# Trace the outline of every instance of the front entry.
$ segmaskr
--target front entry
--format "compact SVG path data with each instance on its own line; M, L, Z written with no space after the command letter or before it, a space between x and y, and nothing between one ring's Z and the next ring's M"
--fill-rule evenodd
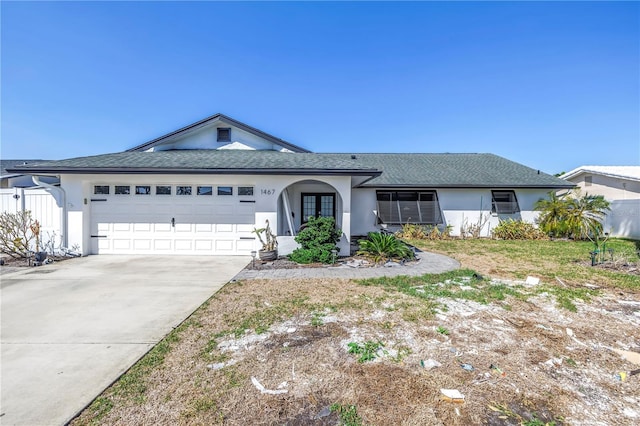
M335 193L302 193L302 223L306 223L310 217L333 217L335 220Z

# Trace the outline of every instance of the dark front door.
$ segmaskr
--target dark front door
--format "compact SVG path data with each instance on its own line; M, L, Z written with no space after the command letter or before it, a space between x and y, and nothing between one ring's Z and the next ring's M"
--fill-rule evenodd
M302 219L303 223L307 222L309 217L335 217L335 194L331 193L302 193Z

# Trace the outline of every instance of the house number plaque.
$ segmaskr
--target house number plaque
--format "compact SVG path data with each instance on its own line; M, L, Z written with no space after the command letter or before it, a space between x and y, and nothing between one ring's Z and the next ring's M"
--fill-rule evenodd
M274 195L276 191L274 190L276 189L261 189L261 195Z

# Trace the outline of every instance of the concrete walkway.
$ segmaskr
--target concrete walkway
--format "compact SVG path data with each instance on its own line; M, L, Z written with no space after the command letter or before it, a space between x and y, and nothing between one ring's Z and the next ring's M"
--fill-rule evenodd
M3 274L1 278L1 398L0 425L62 425L80 411L160 340L247 265L252 258L241 256L128 256L102 255L68 260L39 267L22 268L17 272Z
M419 252L416 256L419 261L390 267L383 266L355 268L345 265L316 268L304 267L289 269L242 270L233 280L268 279L277 279L298 278L302 279L313 278L334 278L357 279L383 277L402 275L415 276L427 274L434 274L446 272L460 268L460 262L443 255L425 252Z

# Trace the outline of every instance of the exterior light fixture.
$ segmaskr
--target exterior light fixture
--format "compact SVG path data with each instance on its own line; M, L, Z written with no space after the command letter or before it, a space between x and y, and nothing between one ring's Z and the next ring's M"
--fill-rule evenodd
M251 250L252 262L252 268L255 268L255 261L257 253L254 249L252 252Z

